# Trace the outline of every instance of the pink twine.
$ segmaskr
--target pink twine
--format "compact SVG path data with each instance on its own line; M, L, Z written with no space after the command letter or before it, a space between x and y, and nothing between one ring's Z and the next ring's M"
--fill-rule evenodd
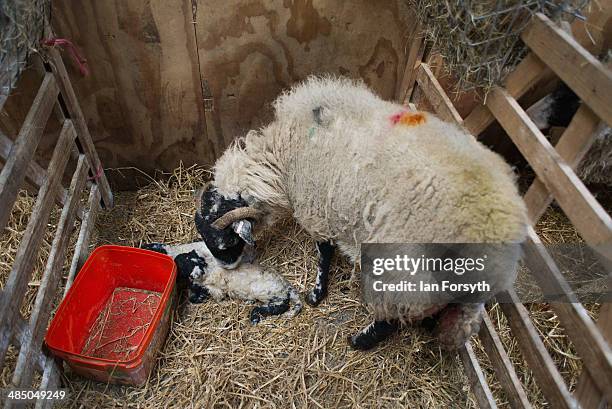
M62 38L51 38L44 41L44 45L49 46L61 46L67 48L71 54L75 62L78 66L79 71L82 76L89 76L89 70L87 66L87 62L85 58L81 56L76 46L69 40Z
M100 165L97 170L95 175L88 177L87 180L94 181L96 181L100 179L103 173L103 169L101 165Z

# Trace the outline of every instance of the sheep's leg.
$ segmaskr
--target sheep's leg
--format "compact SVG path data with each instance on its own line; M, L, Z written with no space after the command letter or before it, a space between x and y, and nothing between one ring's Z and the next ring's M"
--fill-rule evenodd
M484 310L484 304L480 303L476 304L450 304L439 313L435 327L434 332L443 348L450 350L455 350L464 344L472 335L476 334L479 330L482 319L482 314Z
M397 320L387 321L377 321L375 320L357 334L349 337L348 341L351 347L357 350L369 350L396 332L399 327L399 323Z
M285 299L275 298L267 304L260 306L254 308L251 312L250 316L250 320L252 324L257 324L263 319L268 316L279 315L284 313L288 311L290 306L290 299L288 295Z
M290 287L288 295L289 300L292 305L293 303L293 305L289 311L284 315L286 318L290 318L295 316L296 315L302 310L302 301L297 291L292 287Z
M328 286L329 273L331 261L334 251L334 246L328 241L323 242L317 242L317 249L319 257L316 281L315 286L311 292L305 297L306 302L311 306L315 306L319 304L327 294Z

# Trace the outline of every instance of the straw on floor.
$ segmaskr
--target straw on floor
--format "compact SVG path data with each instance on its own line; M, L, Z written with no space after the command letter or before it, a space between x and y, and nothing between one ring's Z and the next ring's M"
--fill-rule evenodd
M346 338L368 323L368 315L361 305L358 279L352 279L353 267L341 258L333 262L331 293L318 308L305 307L300 315L291 320L269 319L256 326L249 324L248 313L252 307L236 300L190 305L183 296L173 317L171 331L148 383L142 388L110 385L89 381L67 371L64 380L69 391L69 399L60 406L73 408L130 407L138 408L159 407L183 408L220 407L348 407L477 408L458 356L441 351L435 339L424 329L418 326L407 328L373 352L355 352L348 347ZM193 190L203 184L210 174L201 169L179 167L166 181L156 181L135 192L117 192L115 209L101 214L91 243L98 245L110 243L137 246L149 242L181 243L198 238L193 223ZM313 284L317 261L313 241L292 221L285 221L258 239L259 259L265 265L273 266L303 292ZM581 369L581 363L554 314L546 304L534 304L528 306L543 339L570 387L574 387ZM493 306L491 315L531 400L535 407L548 407L499 309ZM544 239L551 242L580 240L568 220L553 207L537 227ZM476 341L475 346L499 407L508 407L507 400L480 345ZM22 209L14 213L11 226L17 231L27 220L19 212L27 212L29 202L20 201ZM18 239L10 230L2 238L2 243L15 243ZM10 380L5 370L0 378L3 386ZM0 277L6 277L7 264L1 264ZM595 317L599 306L591 305L591 312Z

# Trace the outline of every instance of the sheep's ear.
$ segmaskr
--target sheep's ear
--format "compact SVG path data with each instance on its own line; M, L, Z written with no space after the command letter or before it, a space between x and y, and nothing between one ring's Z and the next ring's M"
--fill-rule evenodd
M240 220L232 223L232 228L247 244L251 245L255 245L252 235L252 223L248 220Z

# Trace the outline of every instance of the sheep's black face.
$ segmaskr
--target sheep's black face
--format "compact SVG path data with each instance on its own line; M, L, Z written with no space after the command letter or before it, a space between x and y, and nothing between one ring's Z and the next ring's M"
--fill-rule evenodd
M217 219L233 209L247 206L247 203L239 197L236 199L229 199L219 194L214 186L210 185L207 189L201 193L200 197L196 198L197 208L195 219L196 227L212 254L220 263L224 268L234 268L240 263L247 240L252 245L251 232L251 222L246 220L238 221L223 229L218 229L212 226Z

